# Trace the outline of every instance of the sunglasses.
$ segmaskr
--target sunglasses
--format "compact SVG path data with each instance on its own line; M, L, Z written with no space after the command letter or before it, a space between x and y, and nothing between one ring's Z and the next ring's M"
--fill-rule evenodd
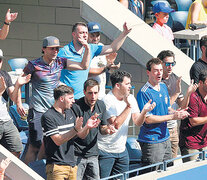
M55 50L59 51L60 48L58 47L47 47L51 50Z
M163 62L165 63L165 67L166 65L167 67L171 65L173 66L177 65L176 64L175 60L174 62Z

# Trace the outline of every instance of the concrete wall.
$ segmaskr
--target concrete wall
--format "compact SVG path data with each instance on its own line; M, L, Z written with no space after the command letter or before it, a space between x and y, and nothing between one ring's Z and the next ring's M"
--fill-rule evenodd
M71 39L71 34L72 26L75 22L80 21L84 21L80 16L80 0L13 0L0 0L0 27L2 27L4 20L5 14L8 8L11 8L11 12L19 12L18 17L11 25L9 34L6 40L0 42L0 48L2 49L7 60L14 58L21 57L27 58L29 60L36 58L41 56L41 49L42 39L48 35L52 35L57 36L60 40L62 45L67 44ZM121 49L118 53L117 63L119 60L122 64L121 68L128 71L134 75L133 84L136 88L135 93L141 86L146 80L146 73L138 63L130 56ZM101 39L104 44L107 44L111 42L106 36L102 35ZM3 69L9 71L10 68L6 60L3 65Z

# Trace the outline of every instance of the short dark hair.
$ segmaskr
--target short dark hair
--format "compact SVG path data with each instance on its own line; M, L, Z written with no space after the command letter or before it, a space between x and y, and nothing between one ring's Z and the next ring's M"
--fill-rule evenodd
M174 62L175 60L175 55L172 51L168 50L164 50L160 52L157 57L158 58L162 61L164 62L164 59L167 57L173 57Z
M72 28L72 32L75 32L77 30L77 26L81 25L79 26L85 26L88 30L87 25L87 24L83 22L78 22L74 24Z
M162 64L162 61L158 58L153 58L151 59L147 62L146 67L148 71L151 71L152 64L156 64L157 65Z
M199 81L205 82L205 81L207 78L207 70L205 69L203 70L199 73Z
M202 37L200 41L200 49L202 46L206 46L207 48L207 35L206 35Z
M73 88L65 85L61 85L59 86L54 89L54 99L57 100L62 96L66 94L74 94L74 92Z
M89 79L85 81L84 86L84 91L88 90L87 89L87 87L91 87L98 86L98 90L100 90L100 87L98 81L93 79Z
M130 80L132 77L133 76L129 73L125 71L117 71L113 73L112 73L110 77L111 82L112 86L112 88L114 88L117 82L118 83L122 83L124 78L124 77L128 77Z

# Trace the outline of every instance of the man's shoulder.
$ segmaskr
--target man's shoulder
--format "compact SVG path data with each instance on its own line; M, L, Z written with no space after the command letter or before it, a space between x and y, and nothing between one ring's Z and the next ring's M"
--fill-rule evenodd
M138 94L142 93L146 93L146 92L150 91L151 88L152 90L151 85L148 81L147 83L142 86L138 93Z
M191 68L192 70L192 68L203 67L203 66L207 68L207 63L201 59L197 60L199 61L194 62Z

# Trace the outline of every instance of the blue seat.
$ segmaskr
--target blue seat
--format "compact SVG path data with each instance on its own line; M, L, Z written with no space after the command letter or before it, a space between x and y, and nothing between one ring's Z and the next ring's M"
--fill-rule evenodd
M188 15L188 12L186 11L177 11L170 13L170 15L169 20L167 24L171 27L172 31L174 32L182 30L186 29L185 28ZM187 40L183 39L184 40L179 40L179 44L178 42L177 46L180 50L181 49L189 49L190 47L190 46Z
M16 58L8 60L8 64L9 64L13 72L14 71L17 69L24 69L24 68L28 62L29 61L25 58Z
M19 131L29 130L28 129L28 124L26 120L21 120L21 118L17 111L17 106L15 105L13 105L9 107L9 113L11 117L12 118L14 123ZM23 107L26 109L29 109L29 105L25 103L23 103Z
M151 3L153 7L156 3L160 2L164 2L165 3L170 7L170 5L168 1L166 0L155 0L151 1Z
M20 156L20 158L23 162L27 151L28 145L27 141L28 143L29 134L28 130L24 131L21 131L20 134L21 141L23 146L23 150Z
M45 159L41 159L43 160L34 161L30 163L29 162L29 167L32 169L43 178L46 179L47 178L46 175L46 160Z
M29 61L25 58L16 58L8 60L8 63L11 68L12 71L15 71L17 69L24 69L24 68L28 62ZM26 85L22 86L21 91L22 93L21 94L23 99L25 99L25 86Z
M192 0L175 0L176 3L178 8L178 11L188 11L192 3Z

